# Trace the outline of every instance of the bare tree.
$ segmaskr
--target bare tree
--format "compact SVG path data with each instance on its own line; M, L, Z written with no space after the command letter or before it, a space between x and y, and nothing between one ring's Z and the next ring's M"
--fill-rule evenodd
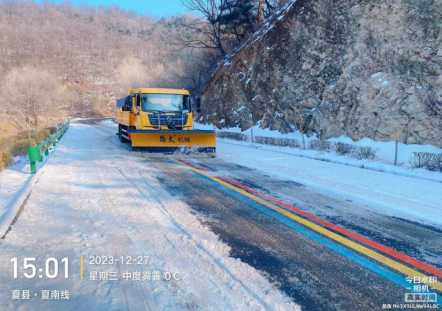
M47 2L0 0L0 83L2 114L0 121L7 128L16 127L18 132L26 126L31 128L44 126L44 120L51 118L63 118L67 112L73 115L87 115L92 111L102 115L109 115L113 113L113 100L131 86L159 86L196 89L208 71L205 63L213 53L213 49L198 49L190 45L183 47L180 37L195 42L209 42L207 35L208 28L198 27L194 30L180 27L180 23L184 20L210 25L201 18L187 17L172 17L159 20L113 8L109 9L104 8L94 9L72 5L68 3L57 4ZM56 90L62 90L63 95L56 95ZM180 41L180 46L173 44Z
M286 0L182 0L183 4L188 8L199 13L204 19L195 18L192 20L184 20L182 25L196 35L184 37L184 41L186 45L191 47L215 49L223 56L246 39L252 32L256 30L266 17L270 15L283 4Z
M259 0L258 5L257 22L259 24L261 24L264 19L265 7L265 0Z
M5 77L0 91L4 101L8 114L16 124L25 123L27 130L35 130L41 127L40 122L42 116L55 115L58 113L64 114L60 109L60 103L64 103L66 107L71 99L69 92L60 82L55 75L47 71L30 66L26 66L11 70ZM47 126L47 122L44 122L43 126Z
M198 33L198 32L207 37L207 41L203 41L199 38L197 41L189 40L189 45L198 47L213 48L218 49L223 56L227 53L224 44L222 24L219 22L221 17L228 6L229 2L228 0L183 0L184 5L191 10L197 11L206 19L207 23L205 23L197 19L194 20L193 23L189 23L188 27Z

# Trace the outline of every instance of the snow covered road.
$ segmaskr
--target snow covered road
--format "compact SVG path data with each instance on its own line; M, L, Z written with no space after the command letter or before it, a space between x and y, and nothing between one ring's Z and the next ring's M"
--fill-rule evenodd
M165 191L156 178L159 174L156 168L141 158L132 155L118 143L113 128L76 123L71 127L56 151L43 169L17 222L4 240L0 241L0 298L1 310L221 310L262 310L269 309L292 310L298 308L284 294L277 290L255 269L229 256L229 247L203 226L190 211L188 206ZM29 279L20 274L17 279L13 279L11 259L15 257L27 257L36 258L37 266L41 268ZM69 277L48 278L42 262L49 257L69 258ZM104 256L115 259L123 256L142 257L147 261L139 265L129 264L120 260L112 265L92 265L93 256ZM30 299L15 299L18 290ZM111 276L118 276L119 280L110 280ZM58 295L65 292L63 299Z
M437 187L424 181L294 157L277 151L262 150L220 139L217 159L185 157L186 161L179 162L180 157L133 152L117 139L113 122L84 121L73 125L33 182L32 192L15 224L4 240L0 240L0 310L296 310L363 310L380 310L383 303L403 303L406 290L405 275L386 269L382 262L367 259L366 253L357 253L281 215L276 215L257 200L252 200L239 191L229 189L209 177L231 178L247 186L273 196L340 226L430 265L436 270L442 267L442 241L437 206L439 195ZM59 259L59 276L54 278L49 277L46 265L49 256ZM10 201L14 189L18 189L18 178L12 178L16 183L0 193L0 202ZM207 177L191 169L192 165L206 169ZM69 259L68 278L64 274L63 257ZM14 256L18 258L17 278L13 273ZM416 212L417 202L421 202L423 215ZM8 172L0 180L4 183L12 173Z
M224 139L219 139L218 144L219 157L227 162L234 163L248 167L255 168L279 178L291 180L302 183L319 192L333 197L355 201L369 210L389 216L401 217L413 221L417 221L442 227L442 184L438 182L397 175L388 174L335 163L319 161L313 159L297 157L287 152L286 148L266 146L252 146L248 143L242 143Z

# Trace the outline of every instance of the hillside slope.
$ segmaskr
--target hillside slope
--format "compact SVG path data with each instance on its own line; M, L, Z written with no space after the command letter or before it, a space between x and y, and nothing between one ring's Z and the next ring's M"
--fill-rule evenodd
M193 37L192 32L179 25L195 18L190 16L179 16L160 19L136 14L115 8L77 6L67 3L56 4L48 2L0 0L0 96L3 110L0 114L0 136L23 130L24 118L31 110L36 112L40 124L45 124L48 118L62 118L69 116L109 115L113 112L114 102L116 98L125 94L130 86L156 86L193 88L200 74L201 66L205 66L206 51L183 47L182 36Z
M327 137L347 135L355 139L366 137L382 140L387 139L398 139L406 143L426 143L442 146L442 40L441 36L442 0L393 0L388 2L375 0L318 0L312 1L298 0L285 12L268 23L261 37L256 36L218 69L203 94L203 108L206 120L221 126L240 126L244 129L258 122L265 128L277 129L283 132L299 129Z

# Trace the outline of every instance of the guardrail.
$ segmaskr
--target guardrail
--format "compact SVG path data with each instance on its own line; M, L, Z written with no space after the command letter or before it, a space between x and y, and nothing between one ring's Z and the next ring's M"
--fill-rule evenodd
M50 149L55 147L55 146L60 140L69 128L69 121L67 121L57 127L56 131L52 134L51 134L44 140L38 144L28 148L28 155L30 163L31 174L35 174L37 171L37 163L43 161L43 156L48 156Z

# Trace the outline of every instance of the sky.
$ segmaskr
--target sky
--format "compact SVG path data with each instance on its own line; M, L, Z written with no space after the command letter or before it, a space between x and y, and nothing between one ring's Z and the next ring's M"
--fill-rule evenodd
M101 6L117 6L130 11L136 12L141 14L159 17L164 17L171 16L183 13L189 12L189 10L182 4L182 0L71 0L67 2L69 2L78 5ZM65 0L53 0L53 2L62 2Z

